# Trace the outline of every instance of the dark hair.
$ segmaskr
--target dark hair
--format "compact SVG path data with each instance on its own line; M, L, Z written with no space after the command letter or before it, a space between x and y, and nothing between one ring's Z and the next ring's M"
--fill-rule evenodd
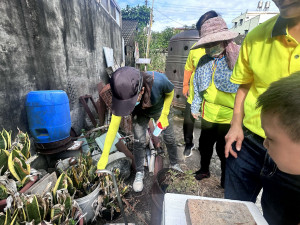
M144 72L140 72L143 77L143 81L144 93L142 97L141 102L142 108L146 108L151 107L151 98L150 100L151 95L151 91L153 83L153 76L148 74L149 73Z
M213 10L207 12L201 16L196 24L196 27L199 32L200 35L200 33L201 27L206 20L207 22L207 20L218 16L218 14Z
M263 114L273 115L278 118L280 124L285 130L288 134L292 141L296 142L300 142L300 70L299 72L294 73L288 77L283 78L277 81L272 83L268 89L262 94L258 97L257 104L257 108L261 108Z

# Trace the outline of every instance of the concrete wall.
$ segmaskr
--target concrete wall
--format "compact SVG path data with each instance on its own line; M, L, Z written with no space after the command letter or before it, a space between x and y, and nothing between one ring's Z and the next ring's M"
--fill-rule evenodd
M121 28L103 7L94 0L0 0L0 108L0 129L4 128L15 130L17 126L24 131L28 129L25 105L25 101L27 93L34 90L53 90L58 89L67 91L70 103L72 125L78 132L84 125L84 118L86 114L78 99L80 95L91 94L96 98L98 97L96 85L101 81L107 82L106 65L103 49L106 46L114 49L114 55L118 64L121 65L122 53Z

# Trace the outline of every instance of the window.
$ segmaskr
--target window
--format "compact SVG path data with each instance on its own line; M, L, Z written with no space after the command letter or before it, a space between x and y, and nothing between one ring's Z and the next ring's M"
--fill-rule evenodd
M237 22L235 22L234 25L235 29L237 26Z
M104 8L108 11L109 9L108 0L101 0L101 3Z
M116 8L114 3L112 2L114 1L110 1L110 13L113 18L116 19Z
M118 25L120 26L120 13L119 9L116 8L115 12L116 14L116 18L115 18Z
M240 25L244 24L243 23L243 19L240 19Z
M245 35L247 35L248 31L249 30L245 30Z
M121 20L120 22L121 18L121 14L120 10L118 6L115 2L114 0L95 0L97 1L101 1L101 4L106 11L112 16L110 17L113 17L117 24L120 26Z

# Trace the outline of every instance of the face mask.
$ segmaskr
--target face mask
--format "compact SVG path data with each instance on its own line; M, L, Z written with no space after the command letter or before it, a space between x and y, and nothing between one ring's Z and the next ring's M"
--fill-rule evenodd
M139 105L140 102L136 102L135 106Z
M220 55L225 49L223 45L223 43L221 43L217 45L210 48L206 48L205 51L206 49L206 55L207 53L210 57L214 58Z

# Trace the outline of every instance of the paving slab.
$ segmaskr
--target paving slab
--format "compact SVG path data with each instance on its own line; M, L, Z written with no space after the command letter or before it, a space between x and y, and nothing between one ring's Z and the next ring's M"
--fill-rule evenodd
M193 199L187 199L185 207L185 213L187 225L211 225L215 224L222 225L241 224L246 225L255 225L256 223L249 210L246 205L242 203L232 202L225 202L209 200Z

